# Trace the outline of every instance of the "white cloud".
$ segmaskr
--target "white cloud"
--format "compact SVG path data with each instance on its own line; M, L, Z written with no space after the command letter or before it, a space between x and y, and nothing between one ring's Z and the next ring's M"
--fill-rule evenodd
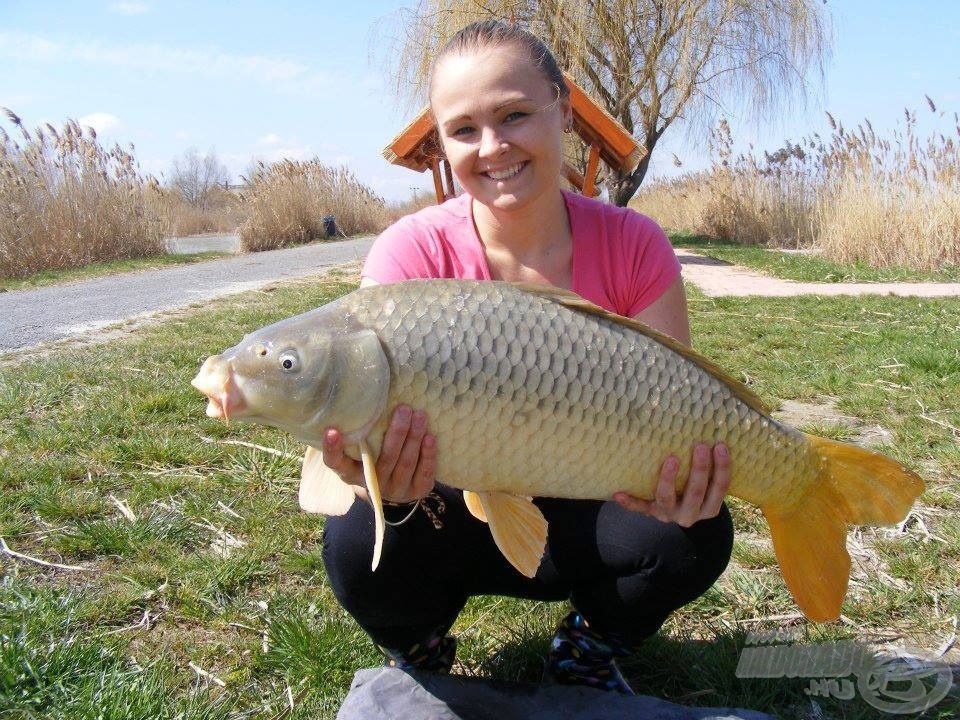
M118 118L108 113L100 112L95 112L79 118L78 123L83 127L92 127L98 135L108 134L120 127L120 123Z
M279 144L281 140L279 136L273 133L270 133L262 137L257 140L257 144L268 145L274 145Z
M267 155L268 161L275 162L283 159L298 160L307 160L313 157L314 153L310 145L290 145L277 148Z
M151 71L196 75L217 79L252 80L270 84L284 91L314 92L330 84L327 77L305 65L292 60L256 55L237 55L223 52L215 48L189 49L158 45L106 46L98 42L76 43L69 44L52 42L41 36L29 33L0 31L0 57L19 61L50 62L76 61L102 66L114 66Z
M129 16L140 15L149 12L150 8L146 3L126 1L127 2L115 2L108 7L111 12Z

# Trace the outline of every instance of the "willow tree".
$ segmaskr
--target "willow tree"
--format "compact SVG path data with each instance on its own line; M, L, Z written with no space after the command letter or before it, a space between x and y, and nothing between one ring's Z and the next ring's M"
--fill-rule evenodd
M829 19L822 0L525 0L421 0L417 6L398 15L400 30L394 70L400 96L423 98L432 59L450 36L471 21L492 18L516 21L544 39L553 48L561 65L646 148L647 153L632 173L613 172L606 181L611 200L625 206L643 181L656 145L670 127L679 121L696 136L710 127L720 113L741 112L752 118L766 120L790 108L793 102L807 99L809 75L820 79L830 48Z

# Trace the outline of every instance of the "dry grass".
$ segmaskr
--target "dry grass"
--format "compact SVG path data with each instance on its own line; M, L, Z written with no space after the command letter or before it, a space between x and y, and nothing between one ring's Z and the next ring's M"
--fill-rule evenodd
M239 195L232 191L219 188L211 191L205 203L195 204L188 202L175 190L164 189L153 197L154 210L163 218L165 237L181 237L205 233L233 233L244 222L245 218L241 201Z
M0 127L0 277L22 277L42 270L72 267L92 263L150 256L164 252L160 222L150 208L148 196L156 191L153 183L142 176L132 155L115 145L110 151L100 145L93 130L83 131L75 121L69 119L59 132L49 124L31 134L12 111L3 110L23 139L21 146Z
M390 222L384 201L361 182L345 167L331 168L314 159L309 161L284 160L270 165L259 164L240 199L247 219L240 229L241 247L243 251L269 250L327 237L322 219L329 214L335 216L338 230L345 235L379 232Z
M432 191L426 191L418 193L404 201L393 202L387 205L386 211L386 215L389 225L403 217L414 213L420 210L437 204L436 197Z
M730 126L722 122L711 140L712 168L648 186L637 194L630 206L657 219L664 227L750 243L819 248L827 258L842 262L865 262L878 267L902 266L925 270L960 265L960 122L953 137L938 133L921 140L916 133L916 114L906 111L904 124L887 139L878 137L867 120L850 132L828 115L833 134L826 140L815 134L798 144L789 144L761 159L747 153L733 158ZM938 112L931 101L930 112Z

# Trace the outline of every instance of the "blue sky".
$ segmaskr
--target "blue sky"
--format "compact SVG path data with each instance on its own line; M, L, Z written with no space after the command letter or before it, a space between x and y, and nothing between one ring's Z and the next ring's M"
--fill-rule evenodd
M0 0L0 105L16 111L30 128L47 121L59 126L68 116L95 126L107 142L135 143L137 156L147 173L165 173L174 157L192 146L203 152L213 147L234 173L244 172L254 156L264 159L319 157L323 162L346 165L388 200L408 198L412 187L431 189L430 177L386 164L380 150L409 119L412 111L395 100L382 68L386 42L372 30L386 22L404 3L373 0L358 2L161 2L157 0L54 2ZM749 125L734 116L731 123L741 139L765 150L826 127L823 110L828 109L848 127L867 117L882 132L902 119L904 106L917 110L924 127L952 128L952 122L929 115L923 96L928 93L942 110L960 111L960 0L875 0L831 1L836 41L823 92L813 96L807 109L794 109L780 119ZM671 152L681 157L689 169L705 162L702 142L689 139L678 128L665 137L652 163L654 173L672 173Z

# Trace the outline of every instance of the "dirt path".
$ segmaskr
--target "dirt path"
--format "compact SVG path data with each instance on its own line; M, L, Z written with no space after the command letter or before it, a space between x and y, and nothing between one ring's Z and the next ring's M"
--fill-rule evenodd
M774 278L745 268L733 265L683 249L677 249L676 253L683 267L683 278L698 287L708 296L755 296L782 297L802 295L855 295L874 294L910 297L931 297L960 296L960 283L825 283L803 282Z
M36 289L14 291L0 294L0 355L16 352L78 336L96 336L106 327L161 312L183 307L212 298L259 288L269 283L319 274L331 266L363 261L372 243L372 236L335 242L314 244L288 249L255 253L183 266L136 272L68 283Z

